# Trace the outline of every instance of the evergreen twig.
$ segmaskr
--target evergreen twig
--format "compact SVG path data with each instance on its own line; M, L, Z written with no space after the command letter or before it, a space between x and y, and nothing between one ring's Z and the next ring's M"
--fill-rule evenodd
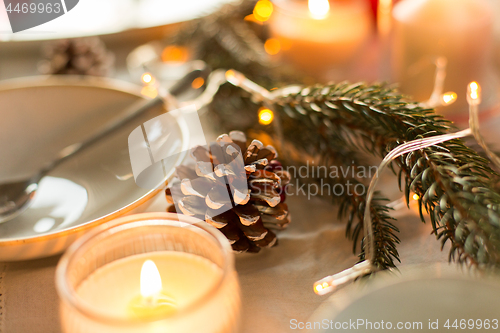
M449 258L461 263L466 263L483 267L500 265L500 196L491 185L491 177L499 177L489 166L488 161L463 144L461 140L454 140L404 155L394 162L401 171L399 175L400 181L404 178L405 183L402 187L408 204L411 191L418 194L421 219L425 222L423 210L429 214L434 232L443 245L450 239L452 245ZM364 150L363 142L374 148L371 152L383 156L399 144L416 139L443 134L451 129L450 123L432 110L422 108L402 96L394 89L386 85L378 84L373 85L340 83L331 85L319 85L303 89L300 93L278 99L273 107L283 116L286 137L293 135L298 142L303 132L322 133L317 139L327 141L331 135L342 144L356 150ZM399 258L395 249L398 240L393 233L398 230L389 222L386 208L375 203L372 209L376 233L377 263L381 268L393 267L392 258ZM356 209L361 224L364 199L349 198L357 201L349 209ZM361 229L358 224L352 231L355 236ZM350 204L346 197L343 205ZM353 140L353 134L360 140Z

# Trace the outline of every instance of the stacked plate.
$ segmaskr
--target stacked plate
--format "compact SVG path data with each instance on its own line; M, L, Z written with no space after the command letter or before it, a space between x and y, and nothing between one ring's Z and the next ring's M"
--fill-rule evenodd
M139 211L145 208L148 201L160 191L164 184L173 174L176 165L180 164L188 143L188 130L179 123L172 126L173 130L165 144L171 146L179 158L166 166L167 176L154 190L144 190L135 184L129 157L128 137L132 130L144 122L161 114L164 110L158 107L143 114L119 130L60 165L41 180L34 200L24 213L12 220L0 224L0 261L25 260L53 255L61 252L79 236L91 228L111 219L135 210ZM107 79L71 77L37 77L39 78L13 80L0 83L0 164L0 182L28 178L53 159L60 150L72 144L80 142L98 132L106 124L120 116L120 112L138 100L145 98L140 95L140 88L126 83Z

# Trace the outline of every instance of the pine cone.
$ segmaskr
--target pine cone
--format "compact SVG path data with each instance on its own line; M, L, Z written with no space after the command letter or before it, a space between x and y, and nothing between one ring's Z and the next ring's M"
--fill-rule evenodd
M114 60L114 55L106 50L104 43L97 37L59 40L45 45L42 51L43 55L46 59L41 61L38 66L39 70L42 74L68 74L81 75L104 76L108 75L113 66Z
M178 211L186 215L198 217L220 230L229 240L235 252L258 252L262 248L277 245L276 233L268 229L283 229L290 223L290 217L287 206L284 202L284 188L290 180L290 176L275 159L278 152L271 146L264 146L259 140L253 140L248 147L244 133L236 131L217 137L216 143L211 144L209 149L199 146L193 149L191 153L196 161L196 166L181 166L177 168L177 176L182 181L174 181L166 191L167 200L175 205L168 208L170 212Z

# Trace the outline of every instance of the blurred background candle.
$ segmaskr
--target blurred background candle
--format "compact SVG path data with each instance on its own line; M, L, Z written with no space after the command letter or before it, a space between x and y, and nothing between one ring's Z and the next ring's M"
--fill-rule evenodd
M457 92L458 97L457 102L453 105L442 110L449 118L453 118L467 115L466 90L468 83L472 81L478 81L484 86L490 88L491 92L485 92L486 96L494 97L495 84L491 76L492 27L493 22L490 8L486 0L405 0L395 5L393 12L394 22L394 31L392 49L392 64L393 80L400 83L402 92L410 95L420 102L429 99L432 92L435 72L436 68L434 64L438 57L446 57L448 63L444 90Z
M372 32L372 19L369 4L366 0L280 0L275 2L275 7L270 20L270 29L272 37L280 42L281 50L281 55L299 69L319 79L325 79L325 74L331 69L337 68L348 63L368 40Z
M233 255L228 241L222 234L205 223L193 218L167 213L148 213L125 217L112 222L72 246L60 261L56 275L56 283L61 302L61 321L64 332L79 333L138 332L142 333L163 332L190 333L235 333L239 327L240 295L238 280L233 266Z

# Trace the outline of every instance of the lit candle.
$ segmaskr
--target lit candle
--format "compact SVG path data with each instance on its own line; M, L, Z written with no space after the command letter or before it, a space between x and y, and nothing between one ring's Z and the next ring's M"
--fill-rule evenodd
M156 332L197 333L235 333L238 329L240 302L239 286L232 262L232 254L229 243L222 234L196 219L183 216L179 217L182 221L173 221L179 215L163 213L150 213L130 216L116 220L103 233L96 232L72 246L61 260L56 275L56 283L61 300L61 316L63 331L69 333L119 332L150 333ZM201 223L196 226L191 223Z
M131 316L139 318L152 318L160 316L166 316L177 311L178 305L174 297L165 292L163 289L161 276L156 265L152 260L148 259L143 263L140 278L140 294L130 302L128 309Z
M458 98L456 103L443 109L449 117L458 116L459 112L466 114L466 93L465 89L470 81L477 79L482 83L487 79L490 58L492 35L492 16L488 4L483 0L405 0L396 5L393 12L394 20L394 36L392 48L393 55L392 60L393 79L399 83L402 91L420 101L426 100L431 96L434 79L435 68L435 60L443 56L447 61L446 79L444 85L445 90L456 92Z
M220 280L222 273L220 268L205 258L187 253L171 251L162 251L131 256L115 261L97 270L79 285L76 292L80 299L90 304L99 312L110 316L127 317L134 319L156 319L170 316L180 309L184 308L196 302L197 298L207 293Z
M281 54L294 65L308 73L321 78L328 70L347 63L368 39L372 31L372 20L367 2L363 0L335 1L321 0L283 0L275 2L276 6L271 17L270 24L271 35L281 43Z

